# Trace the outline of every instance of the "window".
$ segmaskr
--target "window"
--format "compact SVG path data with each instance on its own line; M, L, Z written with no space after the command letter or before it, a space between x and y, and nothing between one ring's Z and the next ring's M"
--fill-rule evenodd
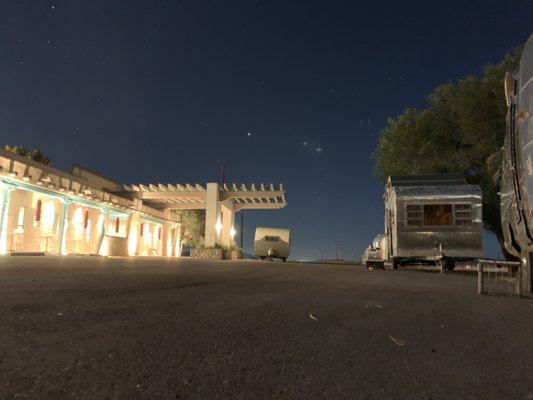
M406 222L407 226L420 226L422 225L423 215L422 205L415 205L411 204L406 206Z
M276 242L280 240L280 237L278 236L265 236L265 241L270 242Z
M472 222L472 213L471 204L455 204L453 207L454 221L454 225L462 226L466 225L470 225Z
M19 206L19 211L17 221L17 227L19 231L23 231L24 229L25 216L26 212L26 207L21 206L20 208Z
M425 226L448 226L453 224L452 219L452 204L432 204L430 205L424 205L424 218L423 222Z

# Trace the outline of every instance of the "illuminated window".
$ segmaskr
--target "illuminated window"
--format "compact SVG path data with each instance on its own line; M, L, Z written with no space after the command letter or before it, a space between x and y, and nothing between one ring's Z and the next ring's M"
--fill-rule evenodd
M19 231L23 231L24 230L24 226L26 211L26 207L21 206L20 208L19 206L19 211L17 221L17 227Z
M115 233L119 233L120 227L120 219L117 217L115 221Z
M406 226L412 227L431 226L441 226L464 225L471 223L471 218L470 205L466 204L462 205L440 204L427 204L423 205L419 204L410 204L405 207L406 215Z
M454 220L454 224L460 226L471 225L472 221L472 210L470 204L455 204L453 207Z
M430 205L424 205L423 208L424 218L423 222L425 226L448 226L453 224L452 211L452 204L432 204Z
M280 241L280 237L278 236L265 236L265 241L270 242L276 242Z

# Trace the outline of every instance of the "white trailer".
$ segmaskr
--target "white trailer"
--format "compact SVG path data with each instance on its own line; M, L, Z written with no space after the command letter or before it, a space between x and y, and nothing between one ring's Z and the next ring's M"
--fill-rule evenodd
M290 230L286 229L275 228L257 227L255 232L254 245L254 256L262 259L260 260L278 258L285 262L289 255L290 247Z

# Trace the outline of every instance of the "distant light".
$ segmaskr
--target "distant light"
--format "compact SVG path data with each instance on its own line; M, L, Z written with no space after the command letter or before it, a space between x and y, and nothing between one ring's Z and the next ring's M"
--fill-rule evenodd
M220 221L221 220L217 220L216 224L215 225L215 229L217 234L221 234L220 233L222 229L222 225Z
M236 234L236 231L233 226L232 226L230 230L230 235L232 239L233 239Z

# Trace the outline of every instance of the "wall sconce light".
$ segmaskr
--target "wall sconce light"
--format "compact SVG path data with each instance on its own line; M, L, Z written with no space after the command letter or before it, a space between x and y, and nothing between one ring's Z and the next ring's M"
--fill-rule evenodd
M222 225L220 221L221 220L217 220L216 224L215 225L215 229L217 234L220 234L222 229Z

